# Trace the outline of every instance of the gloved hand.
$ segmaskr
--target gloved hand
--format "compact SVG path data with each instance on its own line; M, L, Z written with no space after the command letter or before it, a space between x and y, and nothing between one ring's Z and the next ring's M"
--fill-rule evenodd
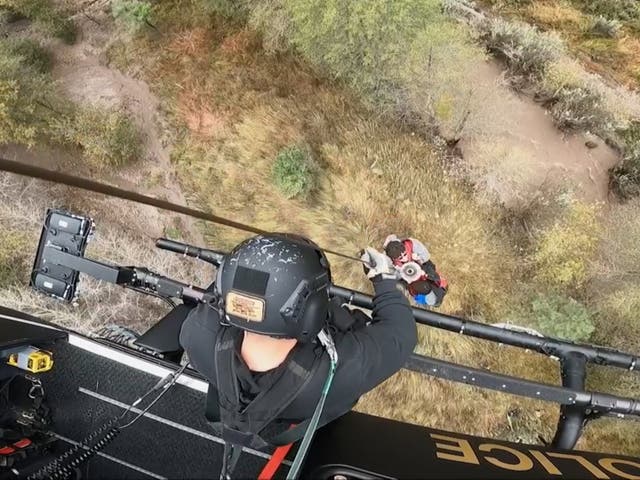
M367 277L374 281L382 279L397 279L397 272L393 265L392 260L387 255L376 250L368 246L361 254L361 260L365 262L364 267Z

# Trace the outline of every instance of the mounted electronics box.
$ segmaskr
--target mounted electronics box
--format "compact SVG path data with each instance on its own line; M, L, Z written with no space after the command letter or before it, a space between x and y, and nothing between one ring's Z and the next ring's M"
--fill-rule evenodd
M79 276L79 272L71 267L61 265L51 259L58 253L66 254L78 257L83 257L89 237L93 231L94 223L91 218L79 216L60 210L49 209L46 216L31 277L30 286L36 290L69 303L75 298Z

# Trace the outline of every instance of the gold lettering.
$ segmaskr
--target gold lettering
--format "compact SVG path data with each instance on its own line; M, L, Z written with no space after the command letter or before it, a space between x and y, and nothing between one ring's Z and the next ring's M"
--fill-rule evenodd
M534 450L529 450L533 457L537 459L539 463L543 466L548 473L554 475L562 475L562 472L545 456L543 452L538 451Z
M640 473L640 463L627 460L611 458L603 458L599 460L599 464L604 468L610 472L616 475L625 479L634 480L640 480L640 475L628 473L621 470L613 465L615 464L632 466L638 469Z
M431 433L430 436L435 440L441 440L453 443L453 445L444 443L435 443L437 449L448 450L457 454L446 453L438 451L436 453L437 458L445 460L474 464L479 465L480 463L470 443L466 440L448 436Z
M565 459L571 459L575 460L591 473L593 474L595 478L606 480L611 479L605 473L596 466L583 457L578 455L552 452L548 452L547 455L550 457Z
M484 457L486 461L500 468L513 471L527 471L532 469L534 464L532 460L527 455L512 448L496 444L486 443L488 444L481 444L478 448L480 451L489 453L495 450L507 452L514 456L519 461L516 463L506 463L494 457L486 456Z

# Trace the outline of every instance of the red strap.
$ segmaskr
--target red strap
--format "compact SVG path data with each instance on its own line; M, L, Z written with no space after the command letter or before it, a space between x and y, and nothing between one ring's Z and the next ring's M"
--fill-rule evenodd
M404 249L405 247L405 252L408 257L409 261L413 261L413 243L410 239L406 239L403 241Z
M411 240L410 239L406 239L401 242L404 248L404 254L406 254L408 259L404 263L400 258L400 257L394 260L393 261L394 265L398 266L405 265L403 264L409 262L413 261L413 244Z
M15 452L15 449L11 448L13 447L5 446L7 447L0 448L0 455L9 455Z
M266 464L261 472L258 477L258 480L271 480L286 457L293 444L289 444L278 447L273 453L270 459ZM290 429L296 426L296 424L291 424L289 428Z
M24 438L14 443L13 446L21 449L25 448L32 444L31 440L28 439L28 438Z
M264 467L258 477L258 480L271 480L286 457L293 444L289 444L276 448L270 459Z

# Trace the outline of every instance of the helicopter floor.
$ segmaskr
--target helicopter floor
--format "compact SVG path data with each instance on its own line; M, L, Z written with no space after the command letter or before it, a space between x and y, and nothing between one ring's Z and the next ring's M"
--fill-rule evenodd
M223 447L222 440L213 435L204 417L205 393L178 383L144 417L123 432L97 456L82 466L83 478L93 479L114 478L217 478L220 472ZM128 405L157 382L158 377L128 365L69 344L60 343L55 350L55 365L52 371L41 376L48 403L53 412L55 431L61 440L71 445L78 442L112 418L121 414ZM238 478L255 478L270 457L269 453L245 449L235 472ZM134 364L137 358L130 355L129 360ZM287 473L284 465L279 474Z

